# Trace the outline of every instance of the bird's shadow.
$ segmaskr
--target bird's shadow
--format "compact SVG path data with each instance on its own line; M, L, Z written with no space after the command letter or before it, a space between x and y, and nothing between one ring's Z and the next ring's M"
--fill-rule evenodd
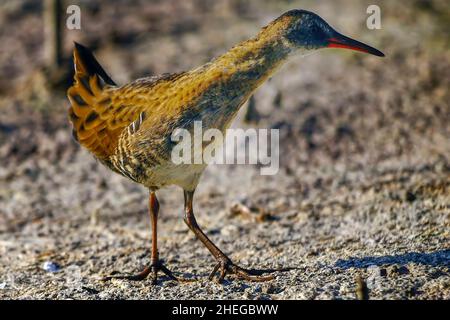
M366 268L370 266L397 265L405 265L412 263L436 267L450 267L450 249L446 249L438 251L426 253L412 252L405 253L405 254L381 256L376 257L374 256L364 257L360 258L354 257L347 259L340 259L335 263L335 267L344 269L355 268Z

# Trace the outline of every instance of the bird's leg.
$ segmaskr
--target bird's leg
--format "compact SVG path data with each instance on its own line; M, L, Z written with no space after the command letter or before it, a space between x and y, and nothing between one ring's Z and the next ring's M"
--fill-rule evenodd
M160 270L165 274L171 279L177 281L177 278L173 275L171 271L164 266L159 259L159 254L157 244L157 222L159 210L159 203L157 199L154 191L150 191L149 207L152 230L152 243L151 260L151 264L150 266L152 274L152 282L156 284L157 278L157 272Z
M156 284L157 278L157 272L161 271L165 274L171 279L177 281L178 279L173 275L171 271L164 266L159 259L159 255L157 245L157 221L159 210L159 203L157 199L154 191L150 191L149 204L149 209L151 222L152 234L152 239L151 262L149 266L145 267L143 271L135 275L123 276L111 276L104 279L109 280L113 278L118 279L123 279L139 281L140 280L144 280L152 272L152 284Z
M198 239L202 242L215 258L217 262L208 278L212 280L216 273L219 272L218 282L222 282L227 273L234 274L237 278L252 281L262 282L272 280L274 277L270 275L268 276L261 276L266 271L258 271L248 270L238 266L233 263L230 258L221 251L205 234L198 225L193 210L193 199L194 191L184 191L185 205L185 216L184 221L194 233ZM269 270L266 272L273 272L278 270Z

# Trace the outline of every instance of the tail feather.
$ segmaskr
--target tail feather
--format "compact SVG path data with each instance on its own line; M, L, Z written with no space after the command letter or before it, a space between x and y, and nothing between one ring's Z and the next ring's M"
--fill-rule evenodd
M116 84L103 69L94 56L91 51L82 45L74 41L75 46L74 55L75 71L78 72L91 75L97 75L101 77L106 83L112 86L116 86Z
M69 110L69 118L73 125L73 134L75 139L81 144L87 148L97 156L101 158L111 153L114 147L112 138L118 134L110 130L105 130L107 126L107 120L99 115L105 114L110 106L110 93L107 89L116 86L115 82L111 79L97 61L92 53L85 47L75 42L74 55L75 81L73 85L69 88L67 93L71 106Z
M76 140L101 160L105 160L116 151L120 137L126 128L131 129L126 131L132 134L139 128L145 117L145 105L134 99L133 90L118 88L114 82L103 69L89 50L80 44L75 43L74 54L74 64L75 68L74 83L66 92L71 105L69 112L69 118L73 125L73 135Z

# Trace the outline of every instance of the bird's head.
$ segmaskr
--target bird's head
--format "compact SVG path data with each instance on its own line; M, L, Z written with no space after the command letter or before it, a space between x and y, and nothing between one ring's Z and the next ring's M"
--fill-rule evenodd
M325 48L341 48L354 50L375 55L381 57L385 57L382 52L361 42L352 39L341 34L332 28L329 24L316 14L305 10L291 10L282 15L278 20L283 24L283 36L287 41L288 46L295 52L299 50L304 51L310 51Z

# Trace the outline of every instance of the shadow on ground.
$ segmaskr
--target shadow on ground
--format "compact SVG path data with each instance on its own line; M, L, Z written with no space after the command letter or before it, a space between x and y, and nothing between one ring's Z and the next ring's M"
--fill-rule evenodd
M427 253L411 252L399 255L372 257L355 258L353 257L345 260L341 259L336 262L335 266L343 269L356 268L366 268L373 265L377 266L390 265L405 265L412 263L426 265L435 267L442 266L450 266L450 248L445 250L443 250Z

